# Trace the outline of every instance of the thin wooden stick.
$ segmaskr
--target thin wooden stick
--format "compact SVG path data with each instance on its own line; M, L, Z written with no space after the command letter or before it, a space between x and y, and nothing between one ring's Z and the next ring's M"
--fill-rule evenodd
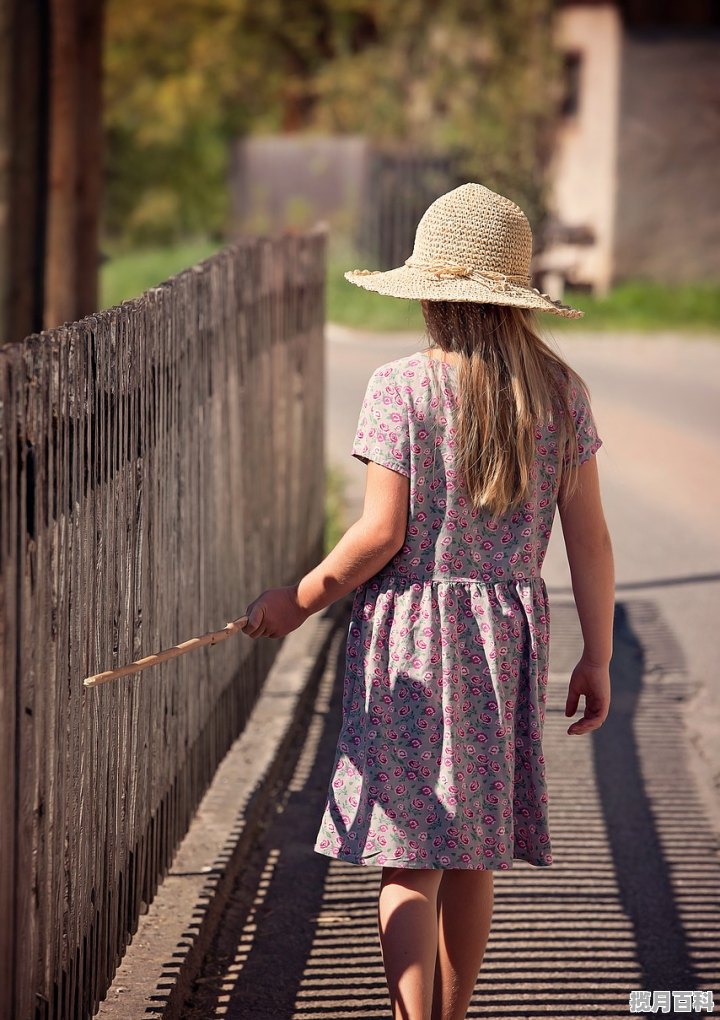
M213 645L233 635L242 629L247 622L248 617L244 616L227 624L225 628L217 631L209 632L199 637L193 638L157 653L147 656L128 665L112 670L107 671L85 678L83 682L84 686L91 687L138 672L161 662L166 661L206 645Z

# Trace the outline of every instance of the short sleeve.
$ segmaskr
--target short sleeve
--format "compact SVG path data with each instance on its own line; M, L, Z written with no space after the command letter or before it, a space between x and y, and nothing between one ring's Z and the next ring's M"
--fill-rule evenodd
M599 436L587 393L582 386L574 385L571 390L571 407L573 422L577 439L578 457L578 462L582 464L589 460L602 446L602 440Z
M352 448L352 455L364 463L373 462L410 477L410 440L407 407L394 381L391 367L381 367L374 372L367 387Z

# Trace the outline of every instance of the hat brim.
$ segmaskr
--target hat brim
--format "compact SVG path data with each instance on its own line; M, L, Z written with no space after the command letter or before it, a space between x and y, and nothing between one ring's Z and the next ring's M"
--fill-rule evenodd
M500 290L485 285L475 278L453 277L434 278L423 271L406 265L389 271L352 270L344 274L345 279L359 287L386 296L412 300L471 302L505 305L542 311L568 318L581 318L584 313L549 297L536 289L508 282Z

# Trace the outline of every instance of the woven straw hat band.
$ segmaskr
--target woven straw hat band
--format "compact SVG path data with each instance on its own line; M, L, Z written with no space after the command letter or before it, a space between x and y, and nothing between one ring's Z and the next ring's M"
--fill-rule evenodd
M482 272L501 274L520 283L528 284L532 249L532 234L528 220L520 208L509 200L480 186L460 192L452 191L441 197L430 206L418 224L412 258L406 263L418 268L440 264L463 266Z
M428 263L423 263L412 257L405 261L405 265L411 268L420 270L439 280L446 279L474 279L495 291L507 290L507 283L516 283L526 287L531 283L528 275L510 274L486 270L482 271L469 266L452 266L440 262Z

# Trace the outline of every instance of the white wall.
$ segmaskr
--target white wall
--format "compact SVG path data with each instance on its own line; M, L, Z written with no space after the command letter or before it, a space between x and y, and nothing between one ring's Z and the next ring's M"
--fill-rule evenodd
M597 293L606 293L612 279L613 231L615 218L617 153L622 25L617 8L611 3L589 7L580 5L564 7L557 13L557 37L562 50L581 54L579 94L579 107L576 115L564 118L559 128L551 171L550 206L563 225L575 227L589 227L597 240L590 246L558 245L545 255L541 262L561 267L570 283L590 284Z

